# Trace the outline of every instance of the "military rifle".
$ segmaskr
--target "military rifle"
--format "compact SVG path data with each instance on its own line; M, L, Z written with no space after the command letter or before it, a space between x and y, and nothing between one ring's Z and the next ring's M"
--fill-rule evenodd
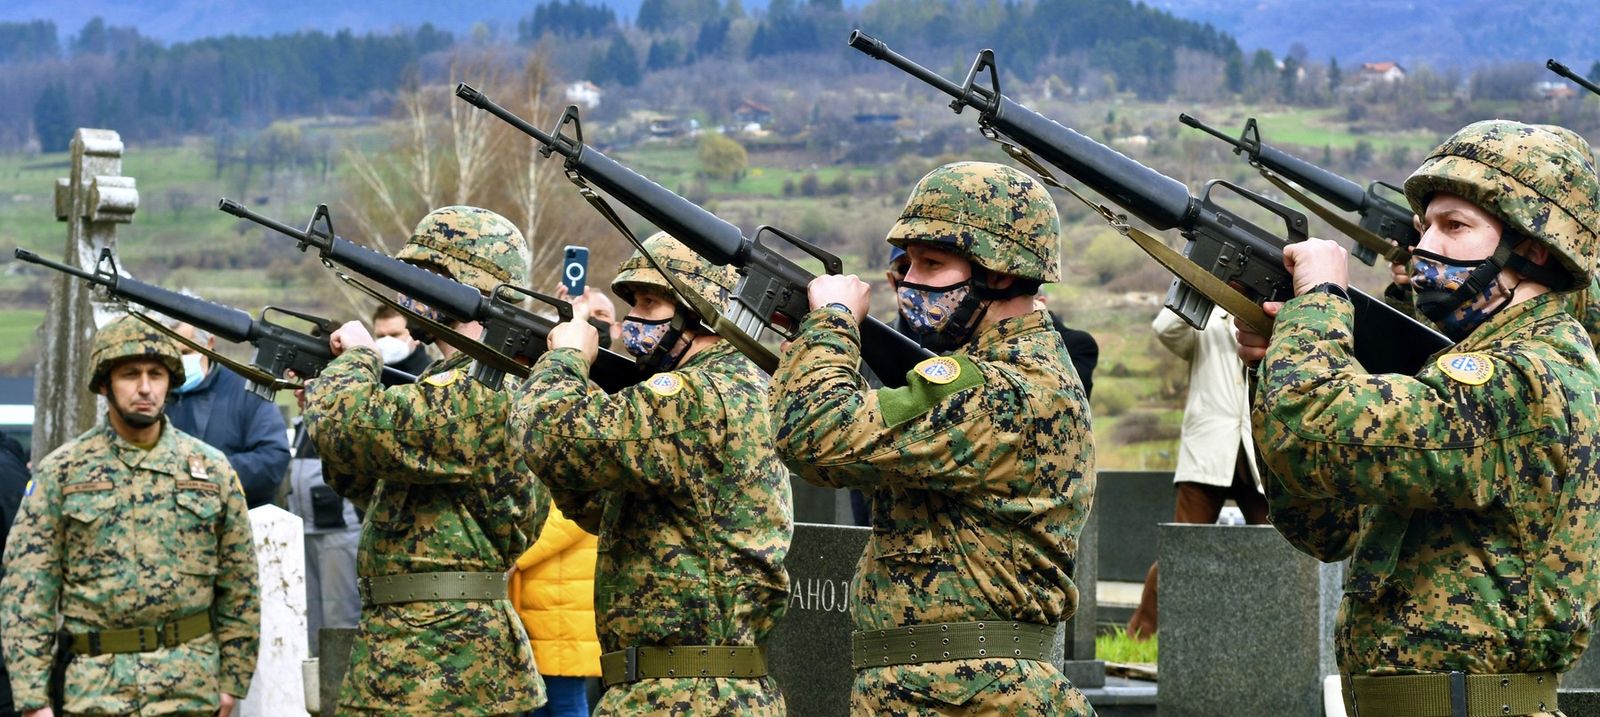
M524 378L530 374L528 366L546 351L546 336L558 322L534 313L519 304L528 296L556 308L561 323L573 319L571 304L521 287L502 283L487 297L478 289L338 237L333 231L327 205L320 205L304 231L256 213L225 197L218 205L222 211L259 224L296 240L302 252L314 247L323 261L337 264L394 291L410 297L459 322L479 322L483 328L481 341L468 338L451 328L427 319L359 282L345 278L348 283L424 325L439 338L476 359L472 377L492 389L499 389L507 372ZM633 359L601 349L590 375L603 389L612 392L638 382L641 376Z
M141 313L134 314L183 343L202 352L246 378L249 390L263 399L271 400L276 390L301 387L285 378L288 371L293 371L299 379L314 378L334 358L326 337L338 327L335 322L308 314L272 306L265 307L259 320L239 309L215 303L119 275L111 249L103 249L93 273L41 257L18 247L14 256L22 261L39 265L82 279L93 286L103 287L111 297L140 305L213 334L226 341L251 344L257 349L252 364L242 364L178 334ZM275 311L313 324L314 332L309 334L269 321L267 316ZM385 366L385 377L394 383L411 383L416 377Z
M992 50L981 51L961 85L951 81L889 49L883 42L853 30L848 44L869 56L885 61L955 98L949 105L958 113L968 107L976 109L985 135L1001 143L1012 156L1049 175L1030 153L1061 169L1158 230L1178 229L1187 241L1181 256L1126 223L1109 209L1090 203L1100 214L1178 276L1168 291L1165 304L1197 329L1203 328L1215 304L1220 304L1264 333L1271 329L1257 303L1287 300L1293 296L1292 276L1283 265L1284 237L1250 222L1212 201L1212 190L1221 186L1283 219L1290 242L1306 239L1306 220L1303 214L1222 180L1210 181L1199 198L1192 196L1185 185L1014 102L1001 93ZM1452 345L1446 337L1352 287L1347 291L1355 308L1355 356L1364 368L1373 373L1415 373L1433 353ZM980 83L979 75L988 72L988 83Z
M1600 95L1600 86L1579 75L1563 64L1558 62L1552 58L1547 60L1546 67L1553 72L1583 87L1592 93Z
M749 238L737 227L584 144L576 106L568 106L551 133L542 131L464 83L457 85L456 95L470 104L488 112L534 138L542 155L560 154L570 177L593 184L712 263L738 267L741 278L726 312L726 319L741 332L757 339L769 328L789 339L810 309L807 288L815 275L760 241L765 232L819 260L829 275L843 272L840 259L793 235L770 226L762 226ZM860 326L863 360L891 387L904 385L906 374L920 361L934 354L870 315ZM572 134L563 132L571 124Z
M1380 187L1403 196L1403 190L1395 185L1380 181L1372 181L1365 190L1354 182L1305 160L1262 142L1256 118L1248 118L1239 139L1234 139L1187 114L1179 114L1179 122L1203 131L1233 146L1235 154L1246 155L1251 165L1258 168L1268 179L1358 243L1353 255L1370 267L1380 255L1394 264L1409 261L1410 251L1421 239L1412 222L1413 213L1409 206L1381 196L1378 191ZM1334 216L1318 203L1292 188L1283 186L1282 180L1292 181L1343 211L1359 213L1361 219L1358 226L1341 217Z

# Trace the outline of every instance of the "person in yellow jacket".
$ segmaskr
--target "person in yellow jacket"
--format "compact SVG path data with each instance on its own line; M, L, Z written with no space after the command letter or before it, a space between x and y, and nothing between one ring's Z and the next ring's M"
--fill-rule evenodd
M597 538L566 518L552 502L545 526L537 542L517 559L509 584L510 598L531 639L539 671L546 683L548 703L532 713L534 717L589 717L586 677L600 677L600 649L594 613L594 579L597 554Z

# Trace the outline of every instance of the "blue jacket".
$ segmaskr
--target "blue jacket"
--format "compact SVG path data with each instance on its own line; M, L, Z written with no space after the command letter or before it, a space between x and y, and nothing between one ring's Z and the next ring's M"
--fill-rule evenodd
M173 426L222 451L238 475L250 508L271 503L278 486L285 477L290 458L286 425L276 405L249 393L242 378L224 367L213 365L205 378L190 393L173 394L166 412Z

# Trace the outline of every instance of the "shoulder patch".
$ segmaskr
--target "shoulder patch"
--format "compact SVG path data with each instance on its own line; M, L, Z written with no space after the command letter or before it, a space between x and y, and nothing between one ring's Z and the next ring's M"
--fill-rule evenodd
M962 373L961 364L953 358L945 356L938 356L921 361L914 367L914 371L923 378L932 383L942 385L951 383L959 379Z
M459 380L462 374L461 369L452 369L452 370L430 376L424 379L424 382L435 387L445 387L453 384Z
M964 356L929 358L907 373L907 385L901 388L881 389L877 392L880 411L887 426L891 428L910 421L922 415L947 398L966 389L984 384L982 374L971 360Z
M24 497L31 496L34 490L36 484L34 480L30 479L26 484L24 490Z
M1493 376L1494 368L1491 358L1485 353L1471 352L1473 353L1450 353L1442 355L1435 362L1440 371L1450 378L1462 383L1475 386L1484 384Z
M659 373L645 381L645 385L652 391L664 397L670 397L679 393L684 387L684 380L674 372Z

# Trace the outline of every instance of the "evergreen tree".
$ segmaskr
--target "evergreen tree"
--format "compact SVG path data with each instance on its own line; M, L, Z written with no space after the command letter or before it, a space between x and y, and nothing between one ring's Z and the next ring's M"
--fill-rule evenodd
M35 103L33 115L35 133L43 152L57 152L67 150L75 130L71 116L66 89L61 83L53 83L42 91Z
M1339 65L1336 57L1330 57L1328 72L1328 81L1330 91L1337 91L1340 87L1342 83L1342 71Z

